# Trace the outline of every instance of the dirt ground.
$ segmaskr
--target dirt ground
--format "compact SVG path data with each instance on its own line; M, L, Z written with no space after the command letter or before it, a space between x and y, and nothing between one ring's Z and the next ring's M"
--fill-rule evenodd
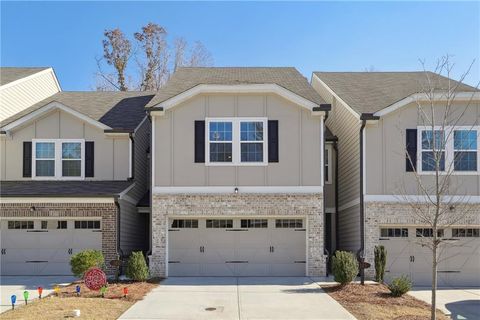
M430 320L430 305L413 297L406 294L401 297L392 297L388 289L385 285L377 284L367 284L363 286L359 284L351 284L344 286L326 286L322 288L335 299L351 313L360 320ZM441 311L437 310L437 320L449 320Z
M28 305L19 307L14 310L10 310L0 314L0 319L63 319L71 317L73 310L77 309L81 311L81 316L74 319L116 319L137 301L142 299L151 290L159 284L157 280L149 282L124 282L109 284L104 298L101 297L101 293L97 291L92 291L85 287L84 283L74 283L68 286L62 287L58 297L54 294L44 298L31 301ZM75 292L76 285L80 285L81 289L79 298ZM128 288L128 295L124 298L123 291L124 286Z

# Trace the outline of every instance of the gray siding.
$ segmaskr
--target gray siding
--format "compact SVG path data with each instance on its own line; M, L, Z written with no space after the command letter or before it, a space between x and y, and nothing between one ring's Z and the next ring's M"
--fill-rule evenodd
M337 249L342 250L346 250L350 251L355 252L360 249L360 217L359 219L360 211L360 205L356 205L338 213L339 217L339 243Z
M155 186L317 186L321 185L321 161L320 157L321 139L321 116L311 116L311 112L288 101L276 95L248 95L219 94L197 96L186 102L167 111L163 117L155 117ZM279 163L270 163L266 166L207 166L203 163L194 163L194 120L203 120L207 117L266 117L270 120L279 120Z
M331 161L330 165L332 169L331 170L332 179L330 184L325 183L324 188L325 209L326 208L334 208L335 206L335 184L336 186L335 177L335 170L336 172L335 163L336 155L333 147L333 143L326 142L326 146L330 144L332 152Z
M148 249L148 244L147 239L148 233L146 232L148 215L138 213L136 205L131 202L120 199L119 201L121 218L120 223L120 246L124 255L128 255L133 251L142 251Z

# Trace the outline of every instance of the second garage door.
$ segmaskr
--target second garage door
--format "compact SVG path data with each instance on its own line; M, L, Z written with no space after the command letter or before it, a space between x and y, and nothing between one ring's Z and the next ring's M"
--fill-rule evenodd
M169 224L168 253L169 259L168 276L305 276L306 236L304 219L300 218L276 219L272 218L226 219L211 218L213 219L170 219Z

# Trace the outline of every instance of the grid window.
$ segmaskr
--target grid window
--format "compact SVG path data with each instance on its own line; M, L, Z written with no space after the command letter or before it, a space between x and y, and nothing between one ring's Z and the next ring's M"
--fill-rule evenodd
M34 150L34 157L33 161L34 165L34 174L33 178L54 178L58 179L65 178L82 178L83 158L82 159L84 142L83 140L70 140L50 139L46 141L33 140Z
M41 229L48 229L48 221L41 221Z
M36 158L35 165L35 175L39 177L51 177L55 176L55 143L51 142L36 142L35 153Z
M452 231L452 237L480 237L480 229L478 228L453 228Z
M439 130L423 130L421 133L421 144L422 150L421 154L422 166L422 171L435 171L437 159L439 162L439 171L445 171L445 145L446 147L445 139L443 131Z
M233 126L232 122L216 122L209 122L210 160L212 162L233 162L232 153L233 133L232 126Z
M276 228L303 228L303 220L301 219L277 219L276 218L275 223Z
M174 228L198 228L198 220L194 219L176 219L172 221L171 227Z
M67 229L67 221L63 221L65 220L61 221L57 221L57 229Z
M408 228L382 228L380 234L381 232L381 237L408 237Z
M81 176L81 143L77 142L71 142L67 143L62 143L62 176L67 177L77 177Z
M206 222L206 228L233 228L233 220L229 219L207 219Z
M241 222L241 228L268 228L268 220L266 219L242 219Z
M75 221L74 224L75 229L100 229L100 221L98 220L82 220L80 221Z
M8 221L8 229L34 229L34 221L28 221L23 220L19 221Z
M454 171L477 171L477 130L454 130Z
M263 162L264 129L262 121L253 121L249 122L240 122L240 130L241 152L241 162Z
M416 228L416 237L433 237L433 229L431 228ZM437 232L437 237L444 237L444 230L442 229L438 229Z

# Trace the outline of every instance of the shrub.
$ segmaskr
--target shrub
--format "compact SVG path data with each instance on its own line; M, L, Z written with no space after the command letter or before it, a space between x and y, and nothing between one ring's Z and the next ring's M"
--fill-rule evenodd
M410 280L407 276L402 276L392 280L392 281L388 287L391 292L392 296L399 297L411 290L412 284Z
M145 258L142 252L138 251L139 252L133 252L129 258L127 263L126 272L127 277L136 281L144 281L148 279L149 273Z
M332 258L332 267L335 281L343 285L348 283L354 280L358 273L358 263L353 253L344 251L337 251Z
M104 263L104 258L102 252L98 250L88 249L73 255L70 260L71 270L73 274L77 277L81 278L87 270L93 267L102 267Z
M384 246L380 245L381 246L375 246L374 250L375 274L375 280L378 282L383 283L385 270L386 262L387 251Z

